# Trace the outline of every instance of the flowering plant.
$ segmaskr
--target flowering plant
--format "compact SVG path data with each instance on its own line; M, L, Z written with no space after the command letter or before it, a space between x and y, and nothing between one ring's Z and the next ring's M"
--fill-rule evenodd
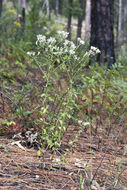
M77 49L78 49L80 45L82 45L80 42L78 46L77 46L71 41L70 41L66 39L68 35L68 33L63 31L58 31L58 36L57 34L56 38L52 37L48 38L45 37L47 36L39 35L37 37L36 45L39 47L37 48L42 50L41 51L45 52L47 56L48 54L52 55L53 60L54 58L54 57L62 59L63 62L65 58L65 56L69 56L66 58L70 58L70 57L75 60L79 60L79 57L75 54L77 54ZM40 55L40 52L39 53Z
M27 52L28 55L33 56L34 59L36 57L39 61L40 59L44 60L48 60L51 68L51 64L57 63L55 66L57 65L60 69L61 66L62 70L64 68L68 70L67 72L72 76L74 76L76 80L76 78L77 72L79 76L79 72L84 72L83 68L88 64L89 64L89 58L91 55L94 56L99 53L100 53L100 50L95 47L90 47L92 48L88 51L86 51L85 42L79 38L77 40L77 45L76 45L71 41L67 40L68 34L67 32L63 31L58 31L56 36L47 38L43 35L37 35L36 45L37 47L36 52Z
M90 49L87 53L84 41L78 38L76 46L72 41L67 40L68 33L63 31L58 31L55 37L51 37L47 38L46 36L42 35L37 35L36 48L34 52L27 52L27 53L37 65L42 76L44 86L42 86L43 90L40 96L40 118L36 121L36 125L41 126L41 130L39 133L40 138L51 148L55 146L56 147L60 146L62 137L67 129L69 120L74 120L73 115L75 111L75 107L77 106L76 101L78 95L77 86L78 85L77 81L81 79L84 75L85 78L84 68L89 62L89 56L100 52L95 48Z
M69 62L70 58L74 60L72 61L77 61L81 63L82 62L86 61L86 57L90 56L91 55L95 55L101 52L100 51L100 50L95 47L91 46L91 49L87 52L85 48L85 42L79 38L76 40L78 41L77 46L71 41L67 40L68 34L67 32L63 31L58 31L57 34L56 38L52 37L48 38L45 37L47 36L41 35L37 35L37 42L36 40L37 49L41 51L38 51L37 55L40 55L40 53L45 54L45 56L50 54L51 57L51 54L53 58L56 57L62 59L61 61L64 61L66 56L66 61L68 60ZM28 52L29 55L35 55L35 53L33 52Z

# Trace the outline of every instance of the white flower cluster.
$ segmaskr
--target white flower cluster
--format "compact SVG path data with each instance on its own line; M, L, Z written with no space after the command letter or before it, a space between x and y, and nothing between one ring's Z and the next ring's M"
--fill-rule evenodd
M72 50L75 50L76 49L76 45L71 41L67 40L65 40L63 44L64 46L64 48L68 48Z
M91 46L89 53L89 54L94 55L99 54L97 53L101 53L101 52L98 48Z
M57 33L63 37L66 38L68 37L69 33L64 31L58 31Z
M69 40L65 40L64 45L65 46L66 46L71 42Z
M80 60L80 58L78 58L75 54L74 57L75 60Z
M63 55L64 57L65 54L69 54L71 56L76 54L76 47L74 43L70 41L66 40L65 41L62 45L63 46L58 46L57 44L55 45L54 43L54 45L51 43L46 45L48 46L45 48L46 52L50 51L53 55L59 55L57 56L61 55L59 56ZM48 38L47 41L48 43Z
M69 53L71 54L69 55L74 55L75 53L75 51L71 49L70 49Z
M44 30L48 30L48 29L45 25L43 28Z
M60 56L64 57L65 56L69 56L75 60L80 60L80 57L77 57L77 52L78 46L80 45L84 45L84 41L79 38L78 37L78 41L79 43L80 44L76 46L73 42L66 39L69 33L64 31L59 31L57 32L59 36L58 37L60 38L49 37L48 39L46 36L42 35L37 35L36 45L39 46L45 51L45 53L56 56ZM33 56L35 55L35 52L27 52L28 55ZM40 51L36 53L37 56L40 55Z
M47 38L47 43L51 44L55 44L56 43L56 39L52 37L51 36L48 40Z
M86 44L85 43L81 38L77 38L77 41L82 45Z
M69 54L72 55L70 56L75 55L76 51L75 53L76 49L76 45L73 42L66 39L66 38L68 34L67 32L62 31L58 31L58 35L59 34L63 36L62 42L58 43L60 44L56 43L59 42L53 37L47 38L46 40L46 36L41 35L37 35L37 38L36 45L41 45L39 44L43 45L44 48L45 46L45 51L57 56L58 54L58 56L61 55ZM75 58L77 58L76 55Z
M75 50L76 49L76 45L71 41L70 42L70 49Z
M35 52L27 52L27 55L34 56L35 54Z
M63 44L64 46L64 50L70 54L70 55L74 55L76 52L75 53L76 47L76 46L72 41L66 40L65 41Z
M51 54L55 55L59 55L57 56L64 54L62 53L66 53L65 52L64 48L56 46L57 45L54 46L50 45L44 50L47 52L51 52Z
M37 46L39 42L40 44L46 42L46 36L42 35L38 34L40 35L37 35L37 39L36 44Z

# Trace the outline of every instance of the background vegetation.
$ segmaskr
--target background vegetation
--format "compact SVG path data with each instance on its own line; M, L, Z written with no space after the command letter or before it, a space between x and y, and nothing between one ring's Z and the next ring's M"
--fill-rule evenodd
M111 139L118 145L120 143L126 143L127 137L127 78L126 74L127 64L127 57L126 48L127 34L126 30L127 26L127 9L126 0L111 0L108 4L106 0L100 0L96 3L92 0L37 0L23 1L9 0L1 0L0 3L0 94L0 109L1 113L0 126L0 134L13 133L21 132L24 136L29 130L34 136L33 140L29 140L29 146L33 146L33 143L37 144L39 151L48 148L56 150L61 146L62 140L70 125L78 126L78 131L74 139L68 142L72 147L84 130L88 132L92 143L92 135L97 136L101 128L103 132L102 138Z

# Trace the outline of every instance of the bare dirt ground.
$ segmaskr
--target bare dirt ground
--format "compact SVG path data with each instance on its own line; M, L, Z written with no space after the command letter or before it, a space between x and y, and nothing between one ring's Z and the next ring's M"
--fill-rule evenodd
M69 141L68 140L72 139L77 133L78 128L70 126L63 140L61 148L54 153L49 150L45 150L40 156L37 155L37 151L33 148L29 148L24 147L24 150L18 146L10 144L15 140L8 138L7 134L6 136L0 136L0 189L5 190L71 190L87 190L89 181L87 179L91 180L92 186L91 186L93 190L110 190L114 189L127 190L127 156L122 154L125 152L125 147L127 144L122 144L116 145L112 140L104 138L99 134L90 138L88 132L81 132L80 138L70 150L69 152L65 151L66 148L70 148Z

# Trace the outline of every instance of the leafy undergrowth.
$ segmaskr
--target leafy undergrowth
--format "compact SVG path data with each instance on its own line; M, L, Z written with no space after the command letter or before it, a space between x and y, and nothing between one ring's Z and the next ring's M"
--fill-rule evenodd
M37 151L32 148L30 150L26 147L22 148L12 144L15 140L10 139L9 140L10 136L0 136L0 157L1 155L0 164L0 189L21 189L25 190L29 189L34 190L41 190L39 189L48 190L63 189L68 190L89 189L89 179L92 182L91 189L104 190L115 189L119 189L123 190L127 189L127 183L126 179L127 173L127 158L124 154L126 144L121 144L116 146L113 140L109 138L105 138L102 128L99 129L98 136L91 136L91 140L87 131L80 133L80 138L72 148L68 142L74 138L77 133L79 129L74 126L69 126L68 130L62 141L62 146L54 153L50 150L45 150L41 155L37 155ZM72 150L67 153L66 149Z
M29 139L24 139L24 134L27 129L21 128L22 120L17 119L16 126L15 123L11 123L12 118L8 117L16 115L12 112L10 106L12 104L10 99L4 97L1 101L1 120L0 153L1 158L0 161L0 189L21 189L25 190L30 189L37 190L41 189L45 190L62 189L68 190L89 189L94 189L101 190L120 189L126 190L127 186L126 178L127 174L126 139L125 141L126 134L116 128L111 128L110 132L101 124L99 124L96 134L96 125L93 124L93 130L90 136L89 123L87 123L86 127L81 126L77 123L72 125L69 125L62 139L61 146L54 151L45 148L40 151L34 150L39 146L35 144L35 148L29 148L27 140ZM17 133L22 132L21 136L14 138L14 134L19 134ZM84 106L84 101L78 98L81 102L80 107ZM16 142L18 142L22 146L17 146ZM96 113L91 113L94 118ZM122 129L122 126L117 126ZM103 119L101 123L104 123Z
M127 134L127 110L126 106L127 100L127 80L125 72L126 66L119 63L114 64L110 69L105 66L99 66L96 62L92 65L88 67L89 60L101 52L93 46L88 52L83 41L79 38L76 46L73 42L66 39L68 34L59 30L55 37L48 37L41 35L37 36L35 51L24 53L22 58L15 55L1 55L0 64L0 80L1 84L0 89L0 109L1 113L0 124L0 129L1 141L0 145L1 157L1 188L8 189L68 189L72 190L77 189L81 190L86 189L94 190L126 189L127 161L126 157L127 149Z

